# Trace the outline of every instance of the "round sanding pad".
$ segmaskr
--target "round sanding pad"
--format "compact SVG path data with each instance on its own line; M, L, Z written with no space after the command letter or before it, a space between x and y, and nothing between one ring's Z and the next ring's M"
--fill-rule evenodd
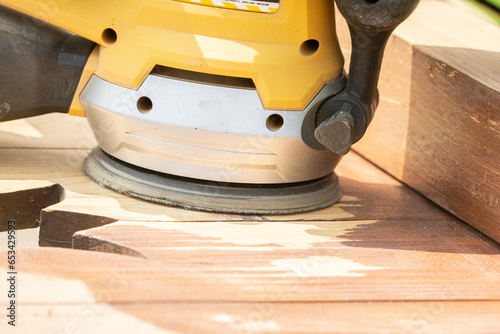
M91 153L84 162L83 168L86 173L99 184L125 194L149 201L191 209L207 211L243 214L284 214L306 212L327 207L337 202L342 195L337 176L333 173L325 177L310 181L287 184L245 184L208 181L182 177L156 172L131 165L115 158L96 148Z

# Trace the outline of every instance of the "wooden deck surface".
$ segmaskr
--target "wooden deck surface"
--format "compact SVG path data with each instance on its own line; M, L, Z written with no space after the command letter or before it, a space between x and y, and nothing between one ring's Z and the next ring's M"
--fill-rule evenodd
M40 221L40 244L60 247L18 248L18 332L73 333L99 333L118 329L123 333L320 333L495 333L500 332L500 246L476 230L447 213L355 154L349 154L337 169L344 192L341 202L330 208L312 213L286 216L246 216L204 213L157 205L128 197L98 186L82 172L80 164L94 143L84 119L60 115L47 115L42 117L0 124L0 217L4 225L8 219L16 219L19 228L32 227ZM3 232L0 238L3 277L0 284L0 305L6 305L6 238ZM0 328L11 330L3 319ZM35 214L45 206L41 218Z

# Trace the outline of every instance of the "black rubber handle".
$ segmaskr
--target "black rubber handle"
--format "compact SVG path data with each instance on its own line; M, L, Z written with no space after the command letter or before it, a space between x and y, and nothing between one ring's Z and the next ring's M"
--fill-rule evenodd
M67 113L70 107L85 65L94 47L95 43L39 20L0 5L0 121L5 121L55 112Z
M317 140L327 148L338 154L346 154L350 149L351 145L359 140L364 134L373 117L376 108L378 104L378 95L377 86L385 47L390 36L395 28L407 18L417 7L419 0L336 0L339 10L347 21L351 35L352 52L348 78L346 88L341 93L326 100L319 109L316 118L317 127L314 134Z

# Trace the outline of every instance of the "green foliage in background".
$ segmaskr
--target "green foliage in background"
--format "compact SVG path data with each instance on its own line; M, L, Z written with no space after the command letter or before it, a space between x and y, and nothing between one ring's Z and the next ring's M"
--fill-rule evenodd
M493 20L495 22L499 25L500 25L500 0L464 0L468 3L480 10ZM489 4L490 6L487 5Z
M484 0L484 1L489 3L499 9L500 9L500 0Z

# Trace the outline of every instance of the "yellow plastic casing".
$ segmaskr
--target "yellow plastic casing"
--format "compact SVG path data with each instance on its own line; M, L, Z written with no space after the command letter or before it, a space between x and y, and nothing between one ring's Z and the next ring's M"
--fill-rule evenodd
M204 73L252 79L265 109L303 110L325 84L340 76L343 69L343 60L335 33L334 0L281 0L278 10L272 13L245 11L169 0L0 0L2 4L96 42L101 46L90 56L70 112L75 115L85 115L77 98L91 75L94 74L112 83L136 90L156 65Z

